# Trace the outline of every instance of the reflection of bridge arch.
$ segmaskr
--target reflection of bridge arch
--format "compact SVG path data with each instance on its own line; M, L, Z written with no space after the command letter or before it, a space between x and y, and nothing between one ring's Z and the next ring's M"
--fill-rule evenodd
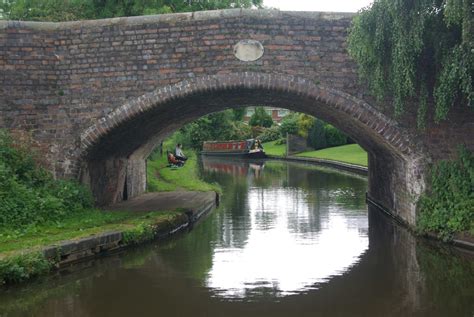
M118 108L89 128L81 135L81 148L83 160L83 173L90 181L96 197L100 203L109 203L119 200L126 181L129 198L144 190L145 181L144 160L155 143L169 132L203 115L228 108L257 104L262 104L283 107L313 115L330 123L343 131L360 144L371 154L371 165L378 162L389 167L382 176L380 169L371 179L377 190L372 192L375 199L388 203L392 210L402 205L392 197L383 197L387 193L408 193L409 188L392 187L400 175L405 175L403 169L409 168L408 162L419 156L419 152L409 140L409 135L393 121L367 103L345 93L318 85L307 79L292 76L246 72L207 76L181 82L156 89L152 92L131 100ZM380 196L380 186L385 186Z

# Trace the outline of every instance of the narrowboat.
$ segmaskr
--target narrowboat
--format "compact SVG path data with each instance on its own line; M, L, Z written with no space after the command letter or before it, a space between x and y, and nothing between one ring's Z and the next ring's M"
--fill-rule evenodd
M247 140L227 141L205 141L203 144L203 149L201 154L205 155L220 156L252 158L265 158L266 155L261 144L258 140L252 139Z

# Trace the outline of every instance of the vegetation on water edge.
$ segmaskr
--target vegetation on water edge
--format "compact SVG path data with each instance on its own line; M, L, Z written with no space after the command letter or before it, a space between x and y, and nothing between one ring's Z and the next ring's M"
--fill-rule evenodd
M176 211L169 213L148 213L139 220L134 220L134 226L126 229L123 232L123 243L126 245L134 245L153 240L158 232L168 232L174 229L181 221L183 222L187 221L187 217L184 212Z
M435 233L445 241L452 239L454 234L458 232L469 231L474 237L474 157L472 153L462 146L459 150L458 159L451 161L442 161L435 165L432 170L430 182L431 189L421 197L418 203L418 211L417 228L420 233Z
M188 157L188 159L183 167L168 167L168 163L166 154L166 150L174 151L173 141L175 140L171 139L163 144L164 151L162 155L158 150L151 155L147 161L147 188L149 192L170 191L180 190L201 191L215 191L221 193L222 191L219 185L215 183L211 184L204 181L200 178L199 173L197 155L192 151L183 150Z
M368 156L366 151L361 148L358 144L350 144L348 145L338 146L315 151L304 152L296 155L302 157L318 158L337 161L358 165L363 166L368 166Z
M0 260L0 285L7 284L18 283L35 277L47 273L52 269L54 262L47 259L45 257L41 252L31 252L17 255Z

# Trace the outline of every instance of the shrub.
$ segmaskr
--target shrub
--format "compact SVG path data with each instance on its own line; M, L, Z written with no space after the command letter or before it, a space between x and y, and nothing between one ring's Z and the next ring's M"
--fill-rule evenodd
M285 138L282 138L278 139L275 143L275 145L281 145L286 144L287 139Z
M445 240L451 239L454 233L462 231L474 229L474 159L473 154L463 147L459 151L459 156L458 160L452 161L441 161L432 169L431 180L431 188L430 192L422 196L418 203L418 215L417 228L421 233L434 232Z
M51 270L53 263L47 260L41 252L34 252L15 256L0 260L0 284L8 284L21 282L45 273Z
M348 137L343 133L339 130L331 125L326 123L319 119L315 119L314 123L309 131L308 136L308 145L312 147L317 150L326 148L331 147L343 145L348 143Z
M265 129L262 134L260 134L257 138L261 140L261 142L268 142L276 140L280 138L281 138L280 130L278 126L272 126L272 127Z
M327 147L326 136L324 126L325 128L325 124L323 121L316 119L313 125L308 134L308 138L307 141L308 145L315 149L315 150L322 149Z
M270 127L273 125L273 120L271 116L265 111L263 107L256 107L254 113L251 117L249 121L249 125L253 126Z
M324 127L324 132L326 140L327 147L332 147L347 144L347 136L339 130L331 125L327 123Z
M288 134L297 134L299 129L298 123L299 119L298 114L296 113L290 113L290 114L286 116L281 120L280 127L279 131L282 136L286 136Z
M2 131L0 135L0 202L0 227L19 228L41 223L60 220L69 214L79 212L93 205L92 195L86 188L74 181L54 180L51 174L35 163L34 155L23 146L14 143L11 138L6 132Z
M314 124L316 119L315 118L311 116L306 114L300 113L298 116L298 135L304 138L308 138L308 135L311 128Z

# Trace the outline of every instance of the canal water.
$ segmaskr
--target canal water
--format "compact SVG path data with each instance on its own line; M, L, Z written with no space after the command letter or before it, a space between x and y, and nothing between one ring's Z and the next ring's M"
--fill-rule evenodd
M207 159L202 162L202 175L206 180L220 183L224 189L220 207L191 230L168 241L154 243L107 257L79 264L33 283L0 290L0 316L312 316L474 316L474 261L469 255L419 241L405 230L395 225L378 211L367 207L365 200L367 181L364 177L309 165L274 161L258 162Z

